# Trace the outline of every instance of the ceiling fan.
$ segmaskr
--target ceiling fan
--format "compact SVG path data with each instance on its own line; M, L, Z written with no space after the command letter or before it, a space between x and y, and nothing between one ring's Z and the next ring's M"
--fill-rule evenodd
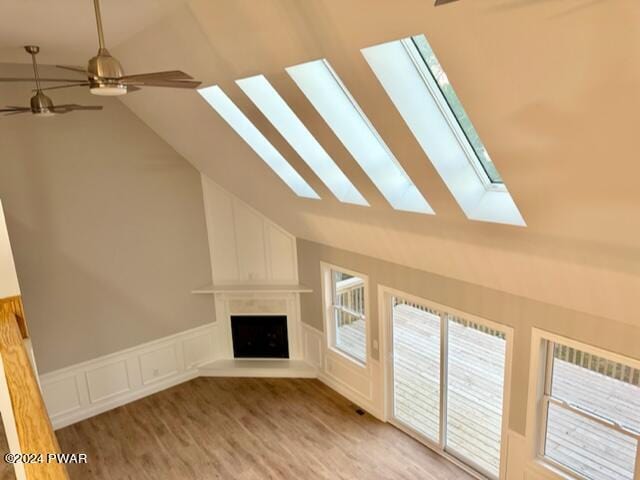
M27 52L31 55L34 73L34 78L36 86L35 93L31 98L29 107L8 106L8 108L0 109L0 113L4 113L8 115L26 113L31 113L37 116L51 116L55 114L62 114L77 110L101 110L103 106L85 106L74 104L55 105L49 97L44 94L40 86L40 79L37 66L36 57L40 50L38 46L29 45L24 47Z
M434 6L438 6L443 5L449 3L451 3L458 0L436 0Z
M118 60L111 55L105 46L99 0L93 0L98 34L99 46L98 54L89 60L87 68L66 66L57 66L63 69L85 74L87 80L51 79L46 79L47 82L65 82L65 84L41 89L46 90L84 86L88 86L92 94L104 96L117 96L138 90L142 87L161 87L191 89L197 88L201 82L194 80L190 75L178 70L166 71L129 75L125 75L122 67ZM0 81L23 81L26 79L0 79Z

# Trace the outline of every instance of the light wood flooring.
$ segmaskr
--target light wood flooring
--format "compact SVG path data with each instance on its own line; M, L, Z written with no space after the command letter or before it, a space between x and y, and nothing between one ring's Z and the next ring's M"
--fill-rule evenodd
M318 381L302 379L199 378L57 431L63 452L86 452L89 457L89 465L69 465L72 480L166 480L232 479L243 480L284 479L379 479L462 480L471 478L458 468L390 425L382 423L367 414L359 416L350 402Z

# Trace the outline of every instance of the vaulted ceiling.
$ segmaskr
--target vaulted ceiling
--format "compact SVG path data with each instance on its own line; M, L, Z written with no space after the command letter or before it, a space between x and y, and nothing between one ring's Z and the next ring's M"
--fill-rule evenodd
M466 0L434 9L432 0L218 0L117 2L103 4L107 40L128 73L181 68L212 86L218 84L320 195L322 200L298 199L196 92L149 89L128 95L121 100L199 170L297 236L569 308L640 325L635 300L640 289L640 165L636 151L637 109L640 103L640 4L635 0ZM528 224L523 228L467 220L359 52L362 48L419 33L425 33ZM288 66L326 57L395 155L436 212L436 216L399 212L392 209L283 69ZM237 86L234 80L263 73L372 206L362 207L339 203ZM41 2L16 0L0 23L0 61L19 61L17 45L40 41L49 62L81 64L97 49L89 0L64 1L74 20L49 21L52 11L29 24L23 14L37 11Z

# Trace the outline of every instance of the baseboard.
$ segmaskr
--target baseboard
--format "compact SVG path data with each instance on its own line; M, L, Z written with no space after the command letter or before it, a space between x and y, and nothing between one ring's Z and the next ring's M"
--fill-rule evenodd
M54 429L58 429L165 389L196 377L200 366L213 360L214 356L214 335L216 324L212 323L85 362L42 375L40 379L43 395Z

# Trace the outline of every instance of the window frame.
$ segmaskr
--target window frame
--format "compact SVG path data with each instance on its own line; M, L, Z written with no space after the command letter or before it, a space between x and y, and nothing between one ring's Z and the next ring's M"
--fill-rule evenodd
M626 436L636 439L637 443L634 475L633 480L640 480L640 433L624 427L618 423L594 412L589 411L567 401L552 397L553 362L554 362L553 345L558 344L609 360L636 369L640 369L640 361L633 358L614 353L594 346L534 328L532 332L532 342L529 390L529 399L527 409L527 432L529 449L531 453L530 460L534 469L545 474L547 478L589 480L588 478L557 461L545 455L545 448L547 433L548 407L550 403Z
M432 164L467 217L472 220L526 227L526 223L505 183L500 184L491 182L459 124L431 73L410 37L362 48L361 52L389 98L425 154L428 161ZM442 129L441 135L433 135L433 127ZM443 149L447 149L448 154L442 155ZM503 183L508 181L502 176Z
M411 36L400 40L408 55L439 108L451 130L454 134L469 163L487 191L506 192L507 188L504 182L493 182L486 171L476 153L453 110L443 93L430 68L420 53Z
M321 200L320 196L271 142L224 91L219 85L209 85L197 89L198 93L207 104L262 161L269 169L275 175L300 199Z
M503 181L493 181L479 157L478 153L471 143L469 136L462 126L461 121L456 115L451 104L447 98L431 67L423 56L416 42L415 38L420 36L424 37L438 64L446 76L445 71L437 58L424 34L418 34L401 40L409 56L429 88L431 94L438 105L451 129L456 136L470 163L487 190L500 191L507 191ZM460 105L479 138L480 136L458 97ZM456 98L455 88L450 84ZM485 150L484 142L480 139ZM423 78L428 75L429 79Z
M387 202L395 211L432 215L435 213L426 197L413 181L364 112L350 91L326 58L323 58L284 68L290 77L343 146L364 172ZM334 100L339 99L338 103L349 106L348 110L359 120L347 126L335 121L337 113L325 99L332 89L335 93ZM379 148L385 158L384 165L371 165L368 159L370 152L358 151L357 145L367 144L367 151L372 144ZM317 89L318 85L313 85L305 79L305 72L320 66L322 73L315 72L314 83L328 79L328 83L324 83L322 93ZM356 140L352 135L355 123L357 123L357 130L369 132L372 142L367 142L361 137ZM389 175L393 176L397 182L388 182ZM405 202L411 198L410 205ZM342 112L346 118L347 112ZM398 188L401 183L403 188Z
M384 378L384 404L385 420L459 467L477 479L484 480L492 478L470 459L457 457L451 449L446 448L446 433L448 374L448 339L448 315L458 317L503 333L505 337L505 362L503 392L500 456L500 467L498 480L507 480L508 445L509 441L509 420L511 405L512 370L513 360L514 329L506 324L499 323L441 304L429 300L389 286L378 285L379 318L382 325L381 340L381 358L383 362ZM436 442L415 431L394 416L394 387L393 364L393 314L392 301L394 297L399 297L410 302L422 305L441 313L440 324L440 404L439 437Z
M354 271L344 267L323 262L321 262L321 267L323 300L324 322L327 344L327 350L350 362L351 363L363 368L368 368L371 354L370 341L371 335L369 291L369 281L368 276L362 273ZM336 333L337 327L335 314L337 308L355 316L361 316L365 323L365 357L364 361L351 353L340 348L337 344L337 337ZM363 299L364 315L358 313L334 304L335 294L335 285L333 279L333 273L336 271L363 279L364 297Z

